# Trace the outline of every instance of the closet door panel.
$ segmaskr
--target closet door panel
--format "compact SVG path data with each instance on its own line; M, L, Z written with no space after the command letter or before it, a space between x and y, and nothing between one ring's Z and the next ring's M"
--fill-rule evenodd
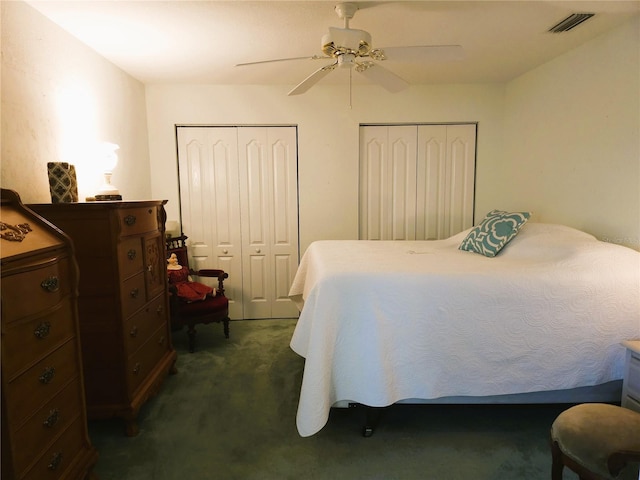
M385 197L386 190L382 182L386 176L384 171L385 165L387 137L387 127L363 127L360 133L360 150L361 154L360 167L360 239L382 240L384 236L385 214L384 205L387 203Z
M241 234L239 221L240 213L240 200L238 191L237 136L236 129L224 127L215 128L207 127L179 127L177 131L178 139L178 154L181 200L181 216L182 230L188 237L190 264L194 269L209 268L220 268L229 274L229 278L225 283L225 292L230 302L230 318L242 318L242 279ZM212 279L198 278L202 282L216 287Z
M447 126L441 125L420 125L418 129L417 182L416 209L416 239L436 239L443 238L444 226L446 191Z
M416 194L416 127L389 127L390 159L389 185L390 183L390 203L388 207L391 214L389 221L389 230L385 239L396 240L415 240Z
M270 318L270 308L268 301L268 273L271 269L270 263L270 220L272 213L269 167L269 148L266 128L238 128L240 184L242 236L244 318Z
M475 150L476 136L475 125L457 125L447 127L447 156L449 160L447 166L447 186L448 190L447 203L445 214L445 224L444 237L448 237L473 226L474 194L475 162Z
M297 317L299 312L288 296L297 268L299 247L298 242L298 205L297 182L297 141L295 128L268 127L267 131L270 148L270 154L271 168L269 169L272 201L271 215L272 221L270 254L271 258L270 263L272 270L270 297L271 311L271 316L275 318L284 318Z

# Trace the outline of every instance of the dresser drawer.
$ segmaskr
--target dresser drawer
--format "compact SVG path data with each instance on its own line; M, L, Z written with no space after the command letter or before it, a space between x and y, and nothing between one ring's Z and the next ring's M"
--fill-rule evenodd
M143 254L142 237L135 237L133 238L127 239L118 245L118 259L120 271L120 278L124 279L142 271L144 256Z
M164 355L168 353L169 347L166 324L155 331L141 348L128 358L127 367L127 380L130 394L133 394L156 366Z
M10 382L4 389L3 394L8 412L12 415L11 424L16 426L21 425L28 416L34 412L49 398L55 395L71 380L79 377L79 367L77 361L77 350L75 338L73 339L36 364L27 371Z
M640 402L640 354L635 353L631 353L629 358L628 373L627 377L625 378L626 388L626 392L628 396L633 398L636 402Z
M162 325L166 330L167 320L167 314L165 308L165 297L162 295L157 297L148 304L140 311L125 320L124 335L127 355L131 355Z
M145 305L146 301L145 280L143 271L140 273L124 281L122 285L122 310L124 319L128 317Z
M158 212L157 207L150 206L146 207L121 209L117 211L117 213L119 220L121 236L126 236L158 230Z
M64 301L50 314L42 317L38 317L22 322L15 322L3 328L2 353L3 374L10 380L31 362L44 356L58 346L76 335L72 309L70 301Z
M16 445L29 445L29 448L18 449L14 455L14 464L18 472L26 469L33 459L34 452L42 451L81 414L80 386L77 378L69 384L39 410L20 428L12 436Z
M14 321L25 316L36 314L54 306L71 293L70 274L70 258L53 258L28 266L15 275L7 275L2 278L2 322L6 323Z
M32 468L27 472L23 480L55 480L63 478L64 473L72 464L76 456L81 453L86 446L82 420L78 417L57 439L53 445L45 451L43 455L39 457Z

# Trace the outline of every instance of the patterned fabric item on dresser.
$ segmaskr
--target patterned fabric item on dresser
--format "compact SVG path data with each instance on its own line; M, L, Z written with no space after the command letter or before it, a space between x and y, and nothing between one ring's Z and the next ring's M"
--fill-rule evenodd
M75 166L64 162L47 162L50 191L52 203L61 203L78 202L77 182Z

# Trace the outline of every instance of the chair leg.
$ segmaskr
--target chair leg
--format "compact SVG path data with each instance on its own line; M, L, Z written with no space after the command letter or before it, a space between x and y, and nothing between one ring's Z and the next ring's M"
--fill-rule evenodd
M224 334L226 339L229 339L229 324L230 320L228 317L223 320L223 324Z
M187 333L188 335L188 348L190 353L193 353L195 350L195 343L196 331L194 326L189 324Z

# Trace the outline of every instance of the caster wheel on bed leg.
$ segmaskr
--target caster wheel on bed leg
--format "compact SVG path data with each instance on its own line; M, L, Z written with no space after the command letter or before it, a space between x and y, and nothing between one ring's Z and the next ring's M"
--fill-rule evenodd
M370 437L374 434L373 433L374 430L372 426L367 426L363 427L363 437Z

